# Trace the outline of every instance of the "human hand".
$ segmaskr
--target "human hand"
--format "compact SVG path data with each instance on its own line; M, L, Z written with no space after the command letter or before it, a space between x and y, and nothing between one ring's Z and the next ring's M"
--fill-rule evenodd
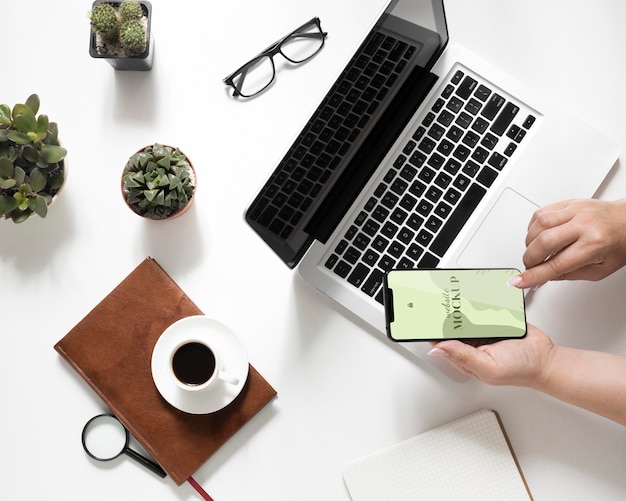
M547 335L542 331L529 323L526 337L521 339L508 339L475 347L461 341L444 341L437 343L429 353L432 356L443 356L459 371L471 377L492 385L536 386L536 384L546 372L555 351L555 346Z
M593 199L581 199L564 201L547 206L536 211L531 219L526 239L526 249L523 260L527 270L510 280L510 284L519 288L530 288L540 286L551 280L600 280L626 264L626 199L617 201L605 201Z

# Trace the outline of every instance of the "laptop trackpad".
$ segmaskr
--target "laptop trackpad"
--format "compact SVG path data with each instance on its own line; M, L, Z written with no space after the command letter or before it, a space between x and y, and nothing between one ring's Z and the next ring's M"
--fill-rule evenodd
M516 268L520 270L524 269L522 258L525 248L525 239L529 222L534 212L538 206L510 188L506 188L469 241L457 260L458 265L464 268Z

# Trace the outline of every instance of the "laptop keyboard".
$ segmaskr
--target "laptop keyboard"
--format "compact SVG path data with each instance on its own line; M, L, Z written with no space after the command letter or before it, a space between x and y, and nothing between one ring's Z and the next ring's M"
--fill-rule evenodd
M325 267L383 304L382 286L384 274L392 268L435 268L443 256L498 176L505 168L536 119L534 114L520 111L520 106L502 96L486 82L464 68L453 71L426 115L362 208L339 243L325 261Z
M390 88L405 68L417 48L390 36L376 31L363 45L361 49L352 59L342 74L265 185L250 211L250 218L283 239L288 238L307 210L315 202L342 159L359 136L362 130L388 94Z

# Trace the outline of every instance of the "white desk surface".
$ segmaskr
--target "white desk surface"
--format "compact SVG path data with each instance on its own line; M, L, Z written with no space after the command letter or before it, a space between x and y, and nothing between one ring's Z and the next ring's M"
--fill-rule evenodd
M244 340L252 363L278 391L278 396L193 475L216 500L349 500L341 475L342 465L358 457L484 407L499 411L536 500L622 500L626 491L626 428L528 389L486 386L474 381L459 385L381 342L369 328L305 283L274 256L243 221L243 210L274 167L383 5L385 0L292 0L205 2L152 0L156 53L152 72L124 73L88 56L89 1L19 0L2 4L2 59L0 102L12 105L36 91L42 99L41 111L59 123L60 136L68 151L69 178L63 193L45 220L35 219L19 225L0 220L0 390L4 404L0 417L2 461L0 499L187 500L200 499L191 486L156 477L126 457L103 466L88 459L81 448L80 433L86 420L106 408L52 347L146 256L154 257L207 315L225 322ZM582 116L626 146L626 60L626 4L621 0L530 0L524 1L448 0L447 9L452 42L464 44L517 77L525 77L560 102L577 101ZM603 282L551 284L536 292L529 306L529 318L562 344L626 354L625 269ZM142 220L125 208L119 190L120 171L130 153L155 141L178 145L191 157L199 172L199 188L193 210L178 220L153 224ZM329 33L326 47L313 61L294 71L283 67L273 88L260 98L245 103L230 99L220 79L279 37L315 15ZM599 195L608 199L626 196L626 174L618 165Z

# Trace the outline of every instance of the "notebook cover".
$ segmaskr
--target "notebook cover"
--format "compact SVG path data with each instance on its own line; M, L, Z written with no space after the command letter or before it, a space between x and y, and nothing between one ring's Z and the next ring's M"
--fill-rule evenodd
M203 314L182 290L152 258L147 258L60 341L54 347L90 385L141 444L173 479L179 485L186 481L201 465L277 394L268 383L251 365L247 381L241 393L229 406L213 414L193 415L177 410L163 399L154 384L151 373L151 358L154 345L163 331L174 322L184 317Z

